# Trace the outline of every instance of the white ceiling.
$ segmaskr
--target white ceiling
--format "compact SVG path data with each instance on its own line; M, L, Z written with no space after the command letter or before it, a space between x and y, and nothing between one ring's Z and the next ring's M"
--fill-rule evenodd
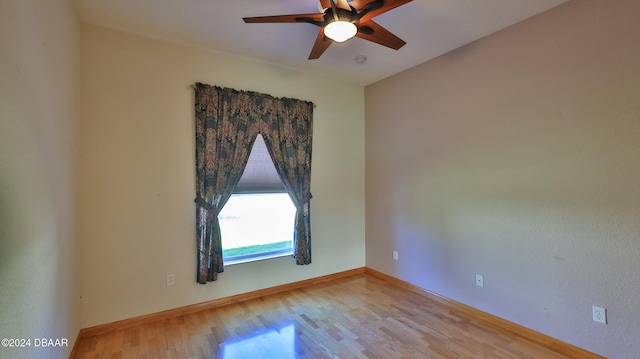
M357 38L341 44L333 43L318 60L306 60L320 28L313 25L301 23L269 24L245 24L242 17L321 12L317 0L74 0L81 21L150 37L255 59L269 63L314 74L318 74L360 85L367 85L424 62L563 3L569 0L416 0L376 17L375 21L405 41L406 45L397 51ZM363 64L357 64L354 60L355 55L364 55L369 59Z

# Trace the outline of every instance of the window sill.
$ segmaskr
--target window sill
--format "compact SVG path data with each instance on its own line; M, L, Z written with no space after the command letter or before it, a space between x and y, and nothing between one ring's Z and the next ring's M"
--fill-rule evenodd
M282 250L252 254L232 257L228 258L224 258L224 265L226 266L258 261L282 257L289 256L293 255L293 249L284 249Z

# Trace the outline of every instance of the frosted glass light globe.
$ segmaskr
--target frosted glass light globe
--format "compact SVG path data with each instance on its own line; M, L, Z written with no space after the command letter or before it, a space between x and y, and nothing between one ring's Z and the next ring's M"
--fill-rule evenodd
M343 42L355 36L357 32L357 27L353 23L346 21L336 21L332 22L325 26L324 31L325 36L337 42Z

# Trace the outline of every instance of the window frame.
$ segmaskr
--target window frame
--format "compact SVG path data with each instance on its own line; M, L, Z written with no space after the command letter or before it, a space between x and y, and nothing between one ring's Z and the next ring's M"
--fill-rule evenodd
M233 193L229 201L235 196L253 196L279 194L286 195L294 211L291 218L292 222L290 226L292 238L291 239L291 247L287 248L240 255L228 257L224 255L224 249L222 250L223 263L226 265L232 265L270 259L288 256L293 256L293 240L295 220L295 206L288 193L286 192L274 191L270 192L260 191L258 192L243 192ZM223 231L223 227L221 224L221 243L223 248L224 248L225 238ZM224 206L223 208L219 215L224 214ZM219 217L219 221L224 220ZM243 247L234 247L237 248L245 248ZM226 207L228 203L224 205Z
M291 206L289 209L293 211L291 220L291 247L289 248L246 254L229 257L225 257L223 248L222 258L225 264L235 264L280 257L289 255L293 256L293 236L295 232L295 206L280 177L262 134L258 133L251 148L250 153L242 173L239 181L236 185L231 196L225 205L227 206L234 196L256 196L274 194L286 195ZM221 226L221 244L224 249L225 241ZM257 243L245 247L262 244L264 243ZM224 206L220 213L224 214ZM236 248L246 248L244 247L233 247Z

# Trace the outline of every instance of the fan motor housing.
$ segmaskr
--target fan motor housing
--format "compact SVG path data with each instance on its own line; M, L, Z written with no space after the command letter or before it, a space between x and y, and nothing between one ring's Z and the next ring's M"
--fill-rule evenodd
M356 11L352 9L351 11L344 9L340 8L336 8L336 14L339 21L344 21L353 22ZM325 26L330 23L336 21L334 16L334 12L332 8L325 9L324 24Z

